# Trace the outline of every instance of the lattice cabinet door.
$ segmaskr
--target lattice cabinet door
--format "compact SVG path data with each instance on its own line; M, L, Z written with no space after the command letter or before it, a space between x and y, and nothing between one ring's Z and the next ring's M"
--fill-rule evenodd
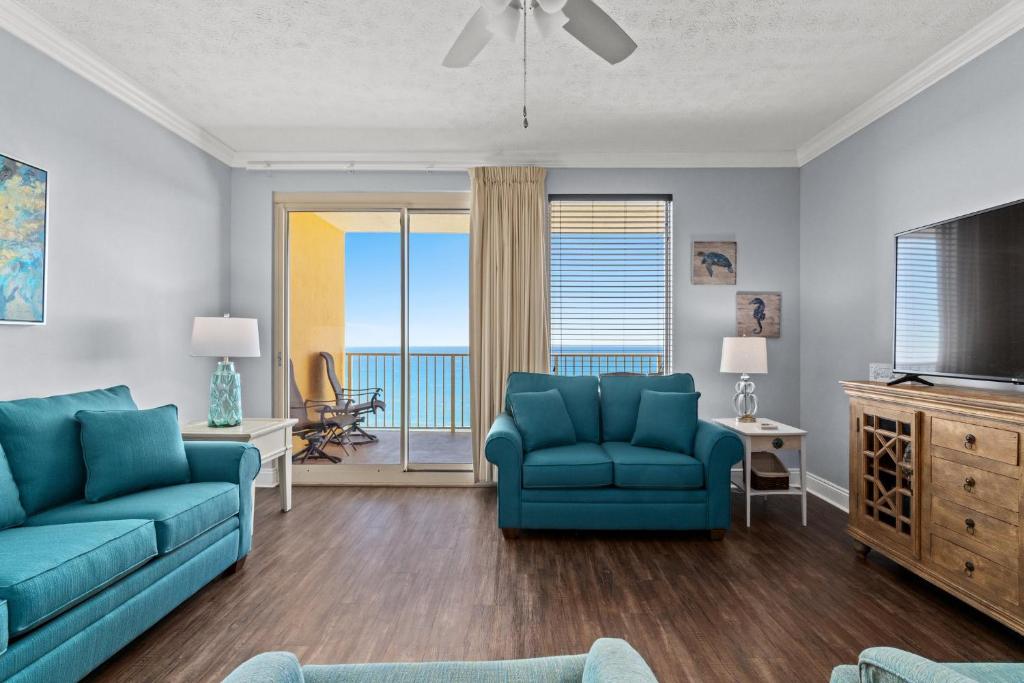
M901 411L880 405L862 404L855 411L858 434L856 459L858 493L856 510L851 513L851 522L862 531L893 546L900 547L915 557L919 557L920 519L919 495L914 477L920 472L918 436L919 412Z

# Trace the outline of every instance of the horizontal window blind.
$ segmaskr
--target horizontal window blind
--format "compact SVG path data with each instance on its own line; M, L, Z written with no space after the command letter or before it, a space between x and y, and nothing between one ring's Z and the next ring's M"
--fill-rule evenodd
M550 284L552 372L569 375L629 372L648 374L669 371L671 352L671 196L554 195L549 198L550 224Z

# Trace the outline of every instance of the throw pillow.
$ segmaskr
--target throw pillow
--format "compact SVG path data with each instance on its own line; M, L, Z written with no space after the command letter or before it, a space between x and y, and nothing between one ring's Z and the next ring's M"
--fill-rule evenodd
M0 446L0 530L22 524L26 518L26 514L21 504L19 492L10 469L2 446Z
M190 480L190 471L179 426L177 408L174 404L147 410L109 411L78 411L75 416L81 426L81 441L86 470L85 498L90 502L97 502L139 491L186 483Z
M525 450L529 452L539 449L576 444L575 429L560 392L556 389L539 392L526 392L510 394L508 399L513 419L523 438Z
M642 390L636 428L631 441L632 445L692 454L694 447L698 422L698 401L700 393L677 393Z

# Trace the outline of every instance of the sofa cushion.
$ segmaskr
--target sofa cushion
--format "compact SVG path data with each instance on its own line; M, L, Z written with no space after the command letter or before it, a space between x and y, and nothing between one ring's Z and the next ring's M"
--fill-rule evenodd
M608 442L602 445L614 464L614 486L624 488L667 489L700 489L704 487L704 467L700 461L686 454L636 446L621 442Z
M644 389L641 393L641 399L638 411L636 427L631 440L632 445L690 454L694 453L694 445L698 423L698 402L700 392L688 393L661 392Z
M179 425L177 408L174 404L147 410L101 411L82 410L75 413L81 428L81 441L87 474L85 488L85 499L91 502L97 502L139 491L186 483L190 480L190 472Z
M239 510L238 485L224 482L200 482L167 487L135 493L97 503L78 501L29 517L25 524L34 526L105 520L145 519L154 521L158 551L162 554L172 551L211 528L237 514Z
M157 554L153 522L147 520L127 519L123 520L35 527L26 526L0 531L0 600L7 600L10 635L22 633L54 617L133 571Z
M79 425L74 416L80 410L129 410L137 408L126 386L43 398L20 399L0 403L0 439L19 490L22 506L27 514L31 515L61 504L82 498L84 494L85 475Z
M692 375L678 373L664 376L632 376L602 375L600 379L601 397L601 417L602 441L630 441L635 431L641 393L645 389L663 392L690 393L694 392L694 384Z
M512 409L512 417L522 437L525 450L529 451L560 446L572 445L577 441L572 421L566 409L565 403L558 390L553 389L542 392L525 392L509 394L508 398Z
M506 388L506 412L513 413L507 396L514 393L546 391L550 389L557 389L562 396L567 410L572 420L577 441L596 443L600 441L600 426L598 384L597 376L561 376L539 373L513 372L509 376Z
M613 482L613 471L611 458L599 445L590 443L577 443L573 445L538 450L526 453L523 462L523 475L522 480L524 488L576 488L610 486Z
M2 446L0 446L0 530L19 525L24 522L26 514L20 502L19 493L11 472Z

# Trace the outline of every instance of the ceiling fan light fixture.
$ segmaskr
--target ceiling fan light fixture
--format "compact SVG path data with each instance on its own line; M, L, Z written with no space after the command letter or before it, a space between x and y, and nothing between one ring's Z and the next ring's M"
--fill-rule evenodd
M549 12L535 6L533 13L538 31L542 38L546 39L561 29L568 23L569 19L567 15L559 9L559 11Z
M511 2L502 11L492 16L488 24L488 28L495 34L506 40L511 42L515 39L518 32L522 11L521 9L514 6L519 3Z

